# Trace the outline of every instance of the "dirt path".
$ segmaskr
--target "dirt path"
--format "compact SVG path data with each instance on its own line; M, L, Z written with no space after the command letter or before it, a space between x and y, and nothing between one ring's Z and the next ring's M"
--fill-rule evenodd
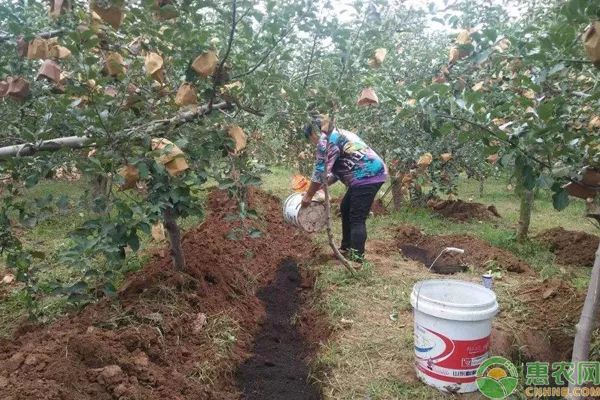
M239 385L244 394L245 399L252 400L284 399L289 400L309 400L321 398L318 388L308 382L309 368L303 358L308 352L305 342L295 323L295 319L300 306L300 297L298 293L301 283L301 278L297 264L293 261L289 260L282 263L273 282L259 291L258 296L265 306L266 310L266 318L255 340L253 357L240 366L236 374Z

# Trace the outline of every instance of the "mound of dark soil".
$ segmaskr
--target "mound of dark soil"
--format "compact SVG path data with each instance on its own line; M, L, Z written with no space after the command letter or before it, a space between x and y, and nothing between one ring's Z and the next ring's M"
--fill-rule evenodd
M411 226L401 226L397 228L396 238L398 247L413 246L422 249L421 256L412 258L429 267L433 261L445 247L456 247L464 250L464 254L444 253L435 263L446 267L456 266L456 270L465 265L484 271L496 266L511 272L531 274L533 272L530 266L507 251L497 248L482 240L469 235L449 235L445 236L425 235L416 228Z
M474 202L465 202L461 200L446 200L442 201L438 200L430 200L427 205L436 213L446 218L461 222L465 222L473 220L491 220L501 217L494 205L487 206L483 204Z
M280 264L291 257L303 256L310 257L313 246L306 235L283 222L279 200L262 192L252 192L249 201L263 213L260 220L244 223L258 227L263 233L260 237L229 240L227 235L240 224L223 218L237 207L223 192L214 192L208 202L211 212L204 223L184 234L183 247L188 265L186 273L175 271L165 250L159 251L145 268L129 277L114 301L104 300L48 326L31 326L18 330L13 339L0 341L0 392L5 400L30 399L93 400L124 399L159 400L238 399L240 395L235 382L236 366L252 356L254 340L268 314L265 304L257 294L258 289L276 283ZM302 335L311 338L305 346L299 341L297 354L308 355L327 331L314 311L305 307L296 314L295 325ZM312 287L311 276L297 276L301 288ZM293 291L300 305L308 295L300 290L300 295Z
M536 236L535 239L550 246L551 250L556 256L556 261L561 264L565 265L586 266L592 266L594 262L596 252L600 242L600 237L583 232L566 230L560 227L556 227L545 231Z
M511 358L512 360L537 361L546 361L550 362L569 360L571 356L575 332L574 327L579 319L585 296L585 291L576 289L566 282L561 280L549 280L543 283L533 282L523 285L516 295L516 299L526 304L528 310L526 322L517 326L511 326L511 331L501 328L495 328L492 333L491 342L491 353Z

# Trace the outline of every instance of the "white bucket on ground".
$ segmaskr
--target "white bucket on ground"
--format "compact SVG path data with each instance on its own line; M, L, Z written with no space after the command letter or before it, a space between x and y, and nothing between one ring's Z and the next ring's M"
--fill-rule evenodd
M464 393L477 391L476 372L481 363L488 357L492 321L498 310L498 304L494 292L478 284L455 280L429 280L416 283L409 299L414 310L414 345L417 376L425 383L446 392Z
M303 193L294 193L285 200L283 204L283 212L284 220L289 223L301 228L308 232L317 232L326 228L326 217L325 204L313 201L310 206L303 208L301 206L302 199L304 195Z

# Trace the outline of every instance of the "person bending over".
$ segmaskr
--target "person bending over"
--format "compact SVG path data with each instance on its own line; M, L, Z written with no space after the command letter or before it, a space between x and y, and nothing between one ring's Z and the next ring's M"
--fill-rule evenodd
M304 134L316 147L316 160L309 187L302 200L302 207L309 206L316 192L322 187L325 168L329 171L327 179L328 186L339 180L348 187L340 205L342 224L342 239L340 251L351 259L357 261L363 261L367 236L366 221L377 193L387 178L388 174L387 168L381 157L374 151L357 135L349 131L336 128L330 133L328 146L326 132L321 127L323 119L319 118L304 126Z

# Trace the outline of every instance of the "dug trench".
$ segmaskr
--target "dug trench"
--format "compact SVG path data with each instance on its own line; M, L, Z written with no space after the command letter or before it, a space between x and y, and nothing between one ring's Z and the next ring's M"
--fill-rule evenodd
M320 397L319 388L310 383L308 376L315 374L308 366L315 351L327 338L329 330L326 320L315 308L314 277L304 266L320 253L309 237L283 222L279 199L258 190L250 192L248 202L259 213L259 219L242 222L226 217L237 211L237 205L223 192L212 192L207 203L208 215L203 223L184 234L182 244L187 261L186 272L175 271L166 248L156 250L147 266L127 278L115 299L104 299L67 315L48 325L25 322L15 330L13 337L0 340L0 397L4 400L38 399L59 400L159 400L215 400L289 398L315 399ZM261 236L232 239L231 233L248 228L260 229Z
M295 319L301 305L298 292L301 287L301 278L297 264L292 260L286 260L280 266L275 280L269 285L259 291L258 296L265 305L267 314L265 320L261 323L262 327L255 340L253 352L253 356L240 366L236 375L238 383L243 391L245 400L316 400L320 398L319 388L309 382L309 368L304 358L310 354L306 341L296 326Z
M555 278L542 279L534 269L524 261L506 250L499 248L471 235L428 235L416 227L408 225L401 225L393 229L395 240L395 248L400 250L403 256L416 262L419 268L428 268L445 247L457 247L464 250L463 254L442 254L435 263L441 269L432 268L432 279L436 278L433 272L445 274L458 273L458 277L442 277L450 279L463 279L480 282L480 275L493 267L502 273L495 279L494 290L499 294L500 310L494 321L491 338L491 354L507 357L515 362L539 361L546 362L564 361L570 359L574 341L575 327L580 315L586 293L584 288L574 287L568 280ZM469 272L462 272L468 266ZM388 252L395 251L393 247Z

